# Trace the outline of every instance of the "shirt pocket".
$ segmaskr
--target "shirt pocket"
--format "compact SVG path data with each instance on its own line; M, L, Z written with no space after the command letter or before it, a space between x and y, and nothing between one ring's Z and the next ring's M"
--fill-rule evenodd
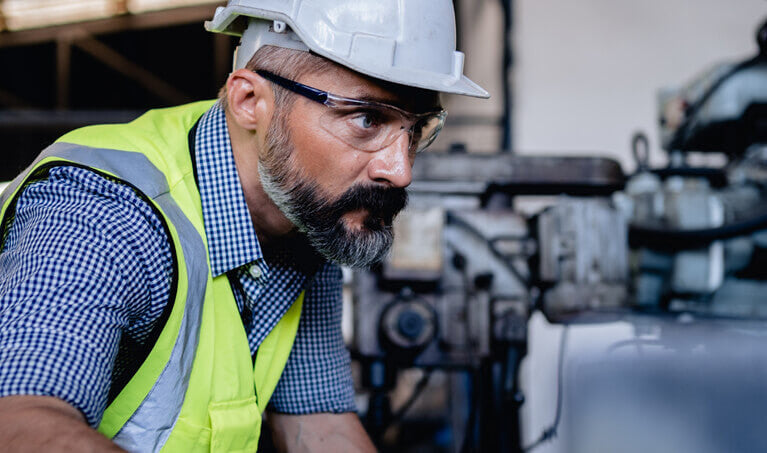
M256 452L262 423L262 417L254 395L246 399L231 401L209 403L209 414L211 425L211 452L251 453Z

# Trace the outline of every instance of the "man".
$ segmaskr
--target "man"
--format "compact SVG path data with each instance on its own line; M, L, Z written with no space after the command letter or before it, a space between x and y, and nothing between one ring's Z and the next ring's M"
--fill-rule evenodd
M461 75L463 55L454 51L453 7L449 0L406 2L371 0L232 0L207 26L213 31L243 34L235 67L219 100L151 111L129 124L83 128L63 136L3 193L0 296L0 441L6 450L53 451L255 451L264 410L279 448L290 451L374 451L355 414L348 356L340 335L340 265L366 267L382 259L391 244L391 220L404 206L415 153L430 144L445 121L437 91L486 97L486 92Z

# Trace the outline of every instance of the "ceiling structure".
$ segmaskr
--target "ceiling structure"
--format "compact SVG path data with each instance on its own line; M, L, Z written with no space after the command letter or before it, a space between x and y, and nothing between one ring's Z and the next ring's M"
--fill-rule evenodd
M0 0L0 99L0 158L4 164L0 168L0 181L9 178L27 164L39 151L68 130L89 124L128 121L149 108L164 107L202 99L214 98L231 70L231 58L236 41L233 37L205 32L203 25L225 1L197 0Z
M215 7L221 5L222 1L196 0L5 0L0 2L0 29L5 26L5 31L0 32L0 62L3 62L3 49L54 45L56 98L53 107L60 109L70 108L72 69L72 47L89 55L114 71L134 81L156 97L169 104L186 102L195 99L192 95L183 92L172 83L157 75L137 58L125 55L99 38L106 35L130 34L155 29L163 29L190 24L202 25L203 21L211 17ZM211 35L214 42L213 64L218 82L228 73L231 47L231 38ZM0 106L15 108L44 107L49 106L27 101L18 89L12 91L3 86L0 79ZM22 68L21 61L17 59L2 66Z
M137 15L152 11L158 11L200 5L222 3L218 0L0 0L0 31L12 31L66 24L79 23L93 20L106 19L129 15Z
M234 37L205 32L203 22L213 17L216 7L226 5L226 0L0 0L0 98L0 157L6 165L0 166L0 180L10 177L44 147L66 131L88 124L130 120L145 110L215 97L232 69L232 54L238 40ZM510 150L510 88L495 79L509 80L510 56L511 0L455 0L458 26L458 47L472 57L467 74L494 92L492 102L475 103L466 99L443 99L451 112L446 129L434 147L450 148L453 142L467 143L471 149Z

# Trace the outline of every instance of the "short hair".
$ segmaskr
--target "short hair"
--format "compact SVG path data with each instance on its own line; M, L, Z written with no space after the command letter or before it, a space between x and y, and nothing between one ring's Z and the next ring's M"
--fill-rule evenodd
M252 71L265 70L279 75L289 79L295 80L308 73L325 71L337 66L334 62L310 52L267 45L260 48L247 63L244 68ZM272 83L275 99L275 103L278 108L289 106L293 98L292 93ZM228 109L227 92L226 83L219 91L219 98L222 108Z

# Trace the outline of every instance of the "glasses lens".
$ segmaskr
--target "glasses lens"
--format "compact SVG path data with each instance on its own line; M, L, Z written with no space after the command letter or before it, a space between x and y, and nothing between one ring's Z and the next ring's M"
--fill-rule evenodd
M335 106L324 113L321 117L321 125L329 133L353 148L365 151L376 151L391 144L392 135L401 127L402 123L400 116L396 111L373 105L359 105L355 106Z
M376 104L369 105L363 104L356 105L335 105L322 114L319 121L324 130L351 147L364 151L377 151L392 144L401 135L409 133L411 152L419 152L433 142L443 125L446 113L440 112L417 115L407 115L395 109Z
M412 129L411 148L415 148L415 152L421 152L430 145L434 141L444 125L447 113L443 111L420 116L414 124Z

